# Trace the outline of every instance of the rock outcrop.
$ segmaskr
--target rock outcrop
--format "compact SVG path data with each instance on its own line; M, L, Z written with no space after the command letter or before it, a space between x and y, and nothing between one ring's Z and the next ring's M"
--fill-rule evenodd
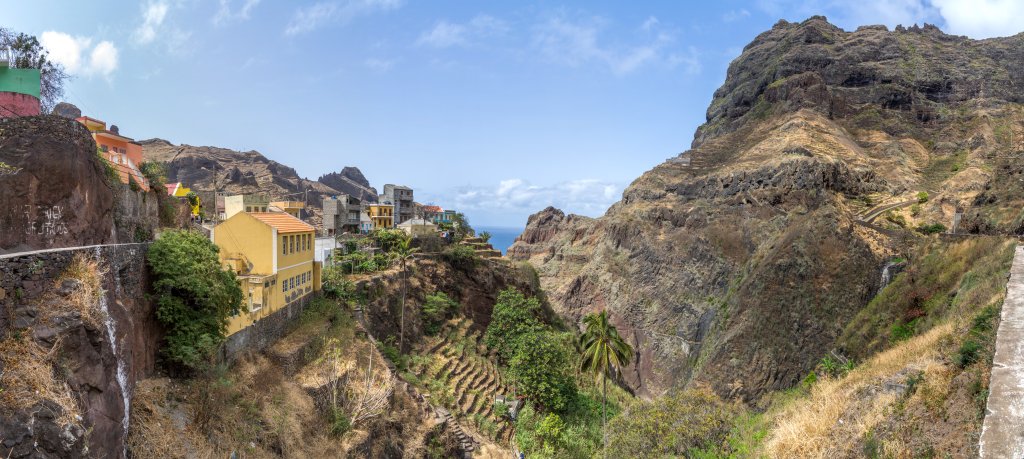
M947 35L932 26L888 29L873 25L848 33L817 16L800 23L780 22L756 38L730 66L725 83L718 89L689 150L642 175L624 191L623 198L598 219L580 217L549 208L535 214L508 253L511 258L532 261L556 311L574 322L589 312L605 309L639 353L626 374L626 384L647 397L696 382L708 382L722 395L756 403L764 393L792 387L825 355L835 349L844 326L874 297L885 261L914 241L914 232L896 226L941 223L950 226L958 209L965 212L961 229L977 232L1008 233L1024 231L1024 195L1019 184L1024 156L1024 82L1011 76L1024 73L1024 45L1019 36L981 41ZM889 223L865 224L859 217L876 205L911 200L920 192L928 193L928 201Z
M377 199L377 193L375 189L371 187L369 182L358 168L346 166L338 173L333 172L318 178L318 181L342 193L357 197L362 200L375 202Z
M95 144L83 126L76 122L55 116L0 119L0 202L4 203L0 213L0 253L46 248L106 243L117 240L114 225L115 198L113 185L106 179L103 162L96 154Z

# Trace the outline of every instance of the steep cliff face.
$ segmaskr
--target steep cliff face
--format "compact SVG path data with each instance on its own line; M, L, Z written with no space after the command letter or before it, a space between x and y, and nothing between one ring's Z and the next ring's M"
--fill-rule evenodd
M575 321L589 311L607 308L620 328L639 350L637 362L628 372L627 383L642 394L652 395L696 381L709 382L719 393L753 402L766 392L790 387L834 347L845 325L867 304L879 288L879 272L887 259L916 243L914 232L896 227L938 223L951 226L957 209L965 211L960 230L1021 233L1021 192L1006 186L1021 175L1022 82L1012 77L1023 72L1024 36L979 41L946 35L932 26L895 29L874 26L847 33L818 16L798 24L783 21L756 38L730 66L726 80L708 108L707 122L697 130L691 149L644 174L625 190L622 200L597 219L568 215L550 208L534 215L508 255L534 263L556 311ZM882 205L903 203L869 224ZM909 204L923 191L929 198L910 211Z

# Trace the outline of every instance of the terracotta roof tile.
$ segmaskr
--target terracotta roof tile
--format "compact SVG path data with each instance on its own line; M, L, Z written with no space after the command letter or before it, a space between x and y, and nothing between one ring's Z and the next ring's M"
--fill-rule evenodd
M443 210L440 206L432 205L427 205L422 207L425 212L434 212L438 213L443 212Z
M248 213L253 217L270 226L277 229L279 233L290 233L314 231L312 226L284 212L268 212L264 213Z

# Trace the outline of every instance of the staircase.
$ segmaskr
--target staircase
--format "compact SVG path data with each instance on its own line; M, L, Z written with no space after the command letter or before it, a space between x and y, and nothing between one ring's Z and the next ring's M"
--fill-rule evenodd
M419 377L421 382L428 384L433 381L442 383L450 397L435 398L435 403L444 404L462 424L473 426L481 436L499 444L508 445L513 437L513 426L508 420L497 416L494 412L494 399L497 394L510 395L513 391L504 382L493 360L493 354L482 344L482 332L470 330L472 322L465 318L449 320L438 336L427 342L421 355L428 357L427 363L409 368Z
M473 248L477 255L482 258L500 258L502 255L500 251L496 249L489 243L485 242L480 237L470 237L462 240L460 244Z

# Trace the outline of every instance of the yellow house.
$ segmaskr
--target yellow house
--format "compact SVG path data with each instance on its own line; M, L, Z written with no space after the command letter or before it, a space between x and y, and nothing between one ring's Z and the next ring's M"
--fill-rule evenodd
M274 207L293 216L293 217L300 218L300 214L301 210L305 207L305 203L300 201L273 201L269 203L269 206Z
M233 195L224 197L225 219L229 219L239 212L268 212L269 199L265 195L257 194L248 194L244 195Z
M394 206L389 204L367 204L367 211L370 217L372 224L372 229L385 229L394 227Z
M315 239L313 227L284 212L238 212L214 228L212 238L220 250L220 261L237 274L243 293L243 303L248 307L248 311L229 318L228 335L236 333L279 310L302 300L321 289L321 264L314 261Z

